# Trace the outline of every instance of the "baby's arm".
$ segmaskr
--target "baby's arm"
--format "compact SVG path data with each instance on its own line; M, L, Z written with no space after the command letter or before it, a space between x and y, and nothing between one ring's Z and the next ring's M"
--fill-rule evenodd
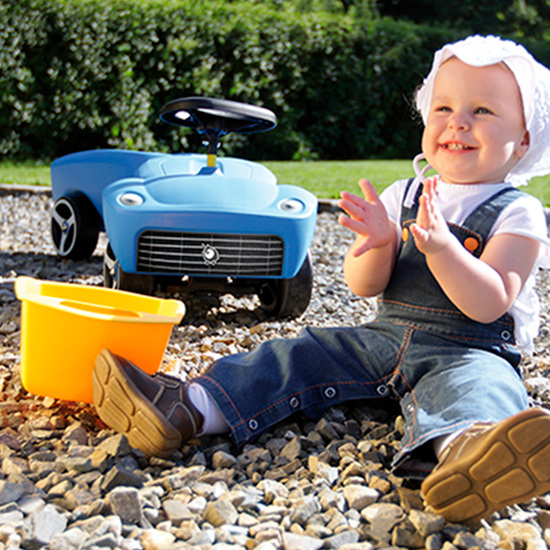
M395 226L389 219L385 208L372 184L362 178L359 182L364 198L358 196L348 192L341 192L342 199L337 203L349 216L341 215L339 219L339 223L356 233L357 237L347 253L344 262L344 274L348 285L355 294L362 296L375 296L384 290L387 285L395 263L397 244L397 236Z
M425 254L428 266L434 276L450 300L467 316L479 322L488 323L497 319L509 309L520 292L536 261L540 244L531 238L510 234L496 235L489 240L480 258L476 258L452 235L436 204L435 181L427 180L424 185L424 192L420 200L420 206L416 222L411 228L417 247Z

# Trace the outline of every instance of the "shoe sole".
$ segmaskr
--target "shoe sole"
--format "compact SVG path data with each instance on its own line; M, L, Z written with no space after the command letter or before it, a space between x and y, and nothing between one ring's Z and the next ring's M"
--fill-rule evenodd
M505 420L487 436L487 440L472 452L459 459L443 465L426 479L421 486L426 500L436 513L441 515L449 522L473 523L509 504L524 502L533 497L550 491L550 414L543 409L533 408L524 411Z
M117 357L107 350L103 350L97 358L92 376L93 398L98 415L105 424L116 431L125 435L133 448L139 449L147 456L167 457L180 448L182 443L182 436L157 408L146 398L127 375L122 365L123 359Z

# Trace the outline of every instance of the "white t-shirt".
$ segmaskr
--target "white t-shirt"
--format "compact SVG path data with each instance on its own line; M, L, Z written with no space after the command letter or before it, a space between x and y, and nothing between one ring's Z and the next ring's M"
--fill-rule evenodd
M529 194L518 199L504 209L498 217L488 237L500 234L516 234L532 238L542 243L538 259L522 290L508 312L513 317L515 324L515 337L518 348L525 353L533 353L533 339L538 335L540 306L535 289L535 277L539 267L550 267L550 253L547 222L543 207L538 199ZM461 225L478 206L500 190L512 186L508 183L469 185L449 184L439 181L437 186L438 204L443 216L448 222ZM384 190L380 196L391 220L400 228L401 206L404 198L406 206L411 206L420 183L417 179L410 187L407 197L403 197L406 185L408 180L399 180ZM401 230L397 232L400 240Z

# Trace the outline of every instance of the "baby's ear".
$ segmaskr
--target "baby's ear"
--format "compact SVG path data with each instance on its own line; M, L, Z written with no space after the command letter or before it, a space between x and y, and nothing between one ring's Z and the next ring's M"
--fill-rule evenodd
M516 155L520 158L522 158L527 152L529 148L530 144L530 135L528 131L525 131L525 133L521 142L519 146L516 151Z

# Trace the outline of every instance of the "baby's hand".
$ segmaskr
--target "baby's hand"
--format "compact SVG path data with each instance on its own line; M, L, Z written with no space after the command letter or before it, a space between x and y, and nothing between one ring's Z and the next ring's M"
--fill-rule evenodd
M420 204L417 216L416 223L412 224L411 229L417 247L423 254L432 254L438 252L448 244L451 237L451 234L446 222L441 213L437 204L437 180L434 178L429 178L424 183L423 193L420 198Z
M353 251L353 255L357 257L371 249L386 246L395 236L395 230L390 222L385 208L372 184L365 179L360 179L359 185L363 193L364 199L350 192L342 192L338 206L349 215L341 215L338 220L340 224L364 238L363 243Z

